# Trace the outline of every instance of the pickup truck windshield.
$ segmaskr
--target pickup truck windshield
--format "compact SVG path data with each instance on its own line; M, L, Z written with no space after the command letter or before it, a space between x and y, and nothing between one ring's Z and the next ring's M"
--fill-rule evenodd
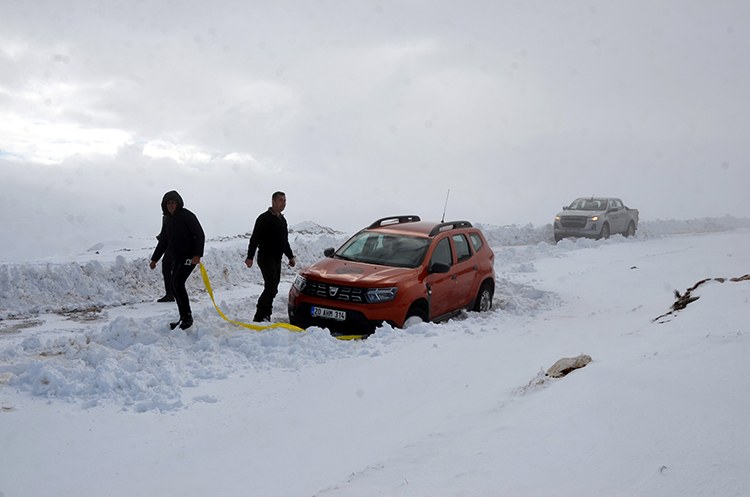
M394 267L415 268L421 264L432 239L364 231L355 236L335 253L334 258L344 259L350 261Z
M601 199L576 199L569 207L570 210L603 211L607 209L607 200Z

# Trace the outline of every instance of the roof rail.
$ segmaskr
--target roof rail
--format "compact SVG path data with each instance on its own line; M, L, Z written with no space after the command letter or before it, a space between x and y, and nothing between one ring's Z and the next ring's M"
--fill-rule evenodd
M445 230L450 229L465 228L472 227L471 223L467 221L454 221L450 222L446 222L438 224L431 230L429 236L432 237Z
M367 229L370 229L381 226L385 223L386 224L397 224L411 222L417 222L421 220L419 216L413 215L403 215L401 216L393 216L379 219L371 224Z

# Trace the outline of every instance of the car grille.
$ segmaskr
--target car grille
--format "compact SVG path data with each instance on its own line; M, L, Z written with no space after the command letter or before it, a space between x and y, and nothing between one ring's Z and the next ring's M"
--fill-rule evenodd
M565 228L585 228L587 221L587 217L583 216L565 216L560 218L561 225Z
M337 285L331 285L327 283L308 280L306 285L302 293L309 295L335 300L362 303L366 303L364 296L364 289L362 288Z

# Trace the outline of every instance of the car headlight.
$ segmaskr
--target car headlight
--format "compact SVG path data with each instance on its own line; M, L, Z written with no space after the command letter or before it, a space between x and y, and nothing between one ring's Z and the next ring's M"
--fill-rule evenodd
M596 221L598 220L598 216L592 216L594 217L589 217L588 220L591 221Z
M390 301L394 299L398 291L398 287L389 287L385 288L370 288L365 291L365 297L368 302L373 303L377 303L386 302Z
M306 278L298 274L295 279L293 284L295 289L300 292L304 292L303 291L306 286L307 281Z

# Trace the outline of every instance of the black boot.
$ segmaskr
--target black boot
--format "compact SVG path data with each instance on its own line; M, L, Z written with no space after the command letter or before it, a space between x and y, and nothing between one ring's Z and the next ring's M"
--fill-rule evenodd
M167 294L161 298L157 299L157 302L163 303L164 302L174 302L175 299L173 295L169 294Z
M180 328L184 330L191 327L193 323L193 320L192 315L189 314L181 318L181 323L179 324Z
M181 320L179 320L175 322L172 322L169 324L171 329L175 329L179 324L180 326Z

